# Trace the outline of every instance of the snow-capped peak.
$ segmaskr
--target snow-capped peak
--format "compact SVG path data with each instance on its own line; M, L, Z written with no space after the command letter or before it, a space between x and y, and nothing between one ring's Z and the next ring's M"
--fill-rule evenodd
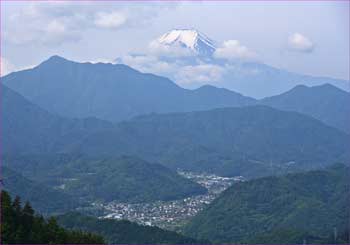
M170 46L175 45L190 49L199 55L210 56L212 55L216 48L214 42L206 36L198 31L193 29L176 29L168 32L162 35L157 41L161 44Z

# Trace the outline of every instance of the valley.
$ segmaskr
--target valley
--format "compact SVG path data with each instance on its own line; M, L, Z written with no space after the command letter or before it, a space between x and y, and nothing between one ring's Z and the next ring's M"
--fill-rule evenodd
M177 200L167 201L159 201L144 203L122 203L115 201L104 203L92 203L92 208L88 207L89 213L92 210L100 214L100 219L108 219L127 220L149 226L157 226L164 229L179 231L187 222L207 205L211 203L217 196L229 187L235 182L244 181L244 177L240 176L234 177L222 177L212 174L187 172L183 171L178 171L179 174L207 188L208 193L203 195L196 195Z

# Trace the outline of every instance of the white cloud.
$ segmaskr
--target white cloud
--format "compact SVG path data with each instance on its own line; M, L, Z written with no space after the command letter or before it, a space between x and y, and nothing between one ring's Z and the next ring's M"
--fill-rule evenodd
M300 52L312 52L314 48L314 44L310 39L303 35L299 33L295 33L291 35L290 35L288 39L288 47L292 50Z
M1 69L1 76L3 76L8 74L14 71L15 68L14 65L5 58L4 57L0 57Z
M221 47L217 48L214 54L214 57L222 59L231 60L248 60L255 59L257 55L256 54L256 53L250 50L245 46L241 45L241 43L237 40L226 40L228 41L224 41L223 45Z
M184 47L173 45L160 44L158 40L153 40L155 41L150 42L149 47L149 52L153 55L157 56L172 57L174 58L179 57L188 57L196 55L191 51L191 50Z
M225 71L226 70L222 67L217 65L207 64L199 64L201 65L190 66L186 66L181 68L176 76L176 80L179 84L183 84L185 85L190 83L205 84L209 83L212 84L220 81Z
M35 2L24 5L16 12L7 14L6 24L3 31L5 40L12 43L19 44L36 43L34 44L55 45L67 42L76 41L82 38L82 35L89 29L96 29L109 30L129 27L132 28L139 28L147 24L155 18L160 8L168 8L168 6L163 4L156 5L152 4L143 5L142 3L132 5L122 4L118 4L110 2L102 4L98 4L89 2L60 2Z
M121 57L116 61L119 63L125 64L130 66L142 72L149 73L153 73L166 76L171 74L175 72L179 69L179 65L175 63L167 62L159 59L158 57L150 55L127 55L122 57Z
M127 19L126 16L119 12L113 11L115 12L99 12L96 14L94 22L97 27L105 28L110 29L118 28L125 24Z

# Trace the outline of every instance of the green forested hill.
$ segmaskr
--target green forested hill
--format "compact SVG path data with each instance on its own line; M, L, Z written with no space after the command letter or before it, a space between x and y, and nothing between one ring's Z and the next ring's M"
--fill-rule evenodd
M268 177L235 184L224 192L205 209L194 218L185 229L185 233L201 239L208 239L217 243L239 243L243 242L252 243L256 242L275 243L303 243L303 239L309 239L309 242L325 242L336 228L339 235L349 229L349 207L350 195L349 190L350 168L343 165L334 165L328 169L294 174L278 177Z
M313 118L298 113L281 111L264 106L251 106L251 107L215 109L210 111L164 114L154 114L143 116L118 124L115 129L97 132L90 135L76 145L75 151L93 155L106 154L122 154L135 155L148 160L157 161L169 167L211 172L228 175L241 174L236 169L242 169L247 165L252 166L253 171L249 174L249 168L244 169L245 173L252 175L262 172L271 173L270 169L288 168L305 169L322 166L338 161L348 163L350 156L347 146L350 139L348 135L341 131L328 126Z
M66 230L58 225L55 218L50 218L46 220L41 216L36 214L28 201L23 206L21 203L21 199L17 196L12 202L10 195L5 191L1 191L1 244L101 244L105 243L104 239L101 236L86 232Z
M115 200L123 202L145 202L157 200L169 200L178 199L197 194L204 194L207 190L198 184L187 179L177 174L176 172L158 164L153 164L134 157L129 157L125 156L112 158L108 157L89 158L77 155L67 155L37 156L24 155L22 156L8 156L4 158L4 165L21 172L26 178L40 182L51 187L58 188L61 193L79 198L81 200L97 201L95 200L110 201ZM15 188L16 184L11 187Z
M176 233L177 232L163 230L157 227L139 225L126 220L121 221L110 219L99 219L88 216L84 216L78 213L69 213L57 217L58 223L69 229L79 229L100 234L110 243L115 244L192 244L207 243L207 241L196 240Z
M241 175L248 177L257 177L279 173L284 173L290 170L303 170L323 166L337 161L348 163L350 156L347 146L350 141L350 136L341 131L326 125L315 119L299 113L281 111L264 106L254 106L238 108L226 108L185 113L153 114L138 117L115 125L98 119L66 119L50 113L31 103L22 96L1 84L3 93L2 130L4 139L2 152L13 154L28 153L32 154L73 153L101 156L131 155L139 157L147 161L160 163L174 169L180 168L190 170L210 172L228 176Z
M54 189L45 184L30 180L19 173L7 167L2 166L1 171L3 188L8 191L14 195L19 196L26 200L30 201L34 208L42 214L46 215L52 213L59 213L66 212L75 208L82 204L77 199L70 195L66 194L61 191Z

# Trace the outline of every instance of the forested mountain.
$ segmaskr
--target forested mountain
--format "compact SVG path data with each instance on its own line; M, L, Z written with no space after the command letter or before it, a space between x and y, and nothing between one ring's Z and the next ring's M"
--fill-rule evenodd
M12 73L2 78L2 83L19 93L32 102L49 111L66 117L77 118L95 117L112 121L120 121L138 115L154 112L163 113L167 112L188 111L203 109L208 109L229 106L241 106L251 104L256 100L228 90L211 87L205 87L194 91L181 88L168 79L151 74L144 74L124 65L80 63L70 61L58 56L54 56L34 68Z
M122 121L143 114L195 111L226 107L233 107L260 104L268 105L278 109L295 111L309 115L331 126L350 132L349 125L349 107L343 106L350 103L349 93L332 85L327 84L311 87L307 87L303 85L297 86L287 92L260 100L253 99L227 89L206 85L194 90L190 90L179 87L169 79L151 74L144 74L124 65L81 63L70 61L58 56L54 56L32 69L12 73L2 78L3 83L26 98L33 103L54 114L72 118L82 118L95 117L111 121ZM245 64L243 69L258 69L267 70L271 69L262 64ZM260 76L269 76L264 71Z
M256 242L271 243L303 243L304 239L307 243L335 243L334 236L334 228L339 233L339 242L350 242L342 234L349 230L349 210L348 205L350 200L349 189L350 168L338 163L326 169L277 177L268 177L235 184L224 192L205 209L195 217L185 229L185 233L201 239L208 239L216 243L252 243Z
M1 191L1 244L101 244L105 243L104 239L101 236L90 233L78 231L73 231L67 230L59 226L55 218L51 218L46 220L41 216L36 214L28 201L23 205L21 204L21 200L18 196L12 201L10 196L6 191Z
M4 190L8 191L14 195L20 196L25 200L30 201L35 209L39 211L40 213L45 215L53 213L59 213L66 212L84 204L80 202L75 198L58 190L49 187L49 186L42 183L31 180L12 170L7 167L2 166L1 170L2 176L2 186Z
M107 157L88 158L83 156L61 155L44 156L40 155L32 156L25 155L21 156L8 156L4 158L4 165L8 166L20 172L26 177L32 180L35 180L49 187L58 189L62 193L69 196L73 196L80 200L89 201L106 201L135 202L145 202L159 200L168 200L179 199L198 194L203 194L207 192L205 188L179 175L175 172L161 165L149 163L137 158L124 156L115 158ZM10 182L12 185L8 187L12 191L20 192L19 194L27 194L29 200L39 200L23 191L31 187L22 188L22 179L16 179L12 177ZM62 201L70 199L62 197Z
M313 117L329 125L343 130L349 133L350 131L350 106L350 94L330 84L325 84L320 86L309 87L302 85L296 87L291 90L281 94L263 99L261 103L278 109L292 111L296 111Z
M140 157L152 162L158 162L175 169L180 168L191 170L213 172L222 175L242 175L254 177L284 172L288 169L302 169L324 165L336 161L347 162L349 155L346 146L349 141L349 136L316 120L298 113L281 111L262 106L253 106L237 108L224 108L207 111L163 114L152 114L138 117L118 124L114 124L96 119L67 119L57 116L46 111L28 101L23 97L2 85L3 91L3 115L2 120L3 148L3 153L34 153L39 154L64 153L85 154L97 156L105 156L128 155Z
M115 129L89 135L73 149L77 152L94 155L109 154L120 154L135 155L151 161L157 161L173 168L181 168L191 170L200 170L229 175L233 173L237 174L237 168L242 168L242 164L248 164L255 170L279 167L299 169L305 169L325 165L339 161L348 163L349 153L347 147L349 140L349 136L341 131L325 125L315 119L293 112L285 112L262 106L252 106L250 107L214 109L209 111L165 114L154 114L137 117L131 120L118 124Z
M58 223L67 228L72 229L78 229L96 233L101 235L106 239L108 243L115 244L193 244L208 243L208 241L202 240L197 240L184 236L172 231L163 230L157 227L139 225L126 220L121 220L121 221L110 219L99 219L89 216L84 216L78 213L69 213L57 217Z

